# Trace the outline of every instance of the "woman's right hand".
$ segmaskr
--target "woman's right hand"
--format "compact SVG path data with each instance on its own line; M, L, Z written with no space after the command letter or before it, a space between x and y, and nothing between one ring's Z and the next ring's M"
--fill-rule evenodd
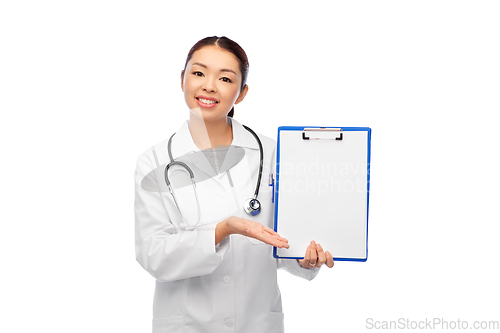
M254 238L273 246L280 248L289 248L288 240L282 237L273 230L255 221L250 220L239 217L233 216L227 220L227 226L229 234L239 234L245 236Z

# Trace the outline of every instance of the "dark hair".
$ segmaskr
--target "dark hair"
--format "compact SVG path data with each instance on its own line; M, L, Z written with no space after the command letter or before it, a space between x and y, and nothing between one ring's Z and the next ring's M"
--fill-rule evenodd
M248 76L249 64L247 56L245 52L237 43L230 39L224 36L221 37L214 36L210 37L207 37L198 41L190 50L187 57L183 72L182 72L184 76L186 67L194 52L206 46L217 46L231 53L238 59L239 67L242 77L241 90L243 90L246 85L247 77ZM227 115L233 118L234 112L234 106Z

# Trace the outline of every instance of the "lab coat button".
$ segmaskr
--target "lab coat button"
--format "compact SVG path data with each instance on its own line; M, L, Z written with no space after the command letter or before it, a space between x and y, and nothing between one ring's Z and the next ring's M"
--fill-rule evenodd
M232 327L233 325L233 321L229 319L225 321L225 325L228 327Z
M224 276L223 278L223 282L227 284L228 283L230 282L230 277L228 276Z

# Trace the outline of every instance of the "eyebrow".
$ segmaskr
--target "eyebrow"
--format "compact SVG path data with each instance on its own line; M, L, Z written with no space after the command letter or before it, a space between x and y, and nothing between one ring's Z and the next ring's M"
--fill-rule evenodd
M224 72L230 72L235 74L236 75L237 75L235 71L230 69L222 69L219 71ZM207 68L207 66L201 63L197 62L192 64L194 65L192 66L196 65L206 68Z

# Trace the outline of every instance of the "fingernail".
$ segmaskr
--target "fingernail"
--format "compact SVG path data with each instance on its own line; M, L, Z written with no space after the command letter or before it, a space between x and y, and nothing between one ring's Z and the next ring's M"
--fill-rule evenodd
M311 245L314 245L315 243L315 241L311 241Z

